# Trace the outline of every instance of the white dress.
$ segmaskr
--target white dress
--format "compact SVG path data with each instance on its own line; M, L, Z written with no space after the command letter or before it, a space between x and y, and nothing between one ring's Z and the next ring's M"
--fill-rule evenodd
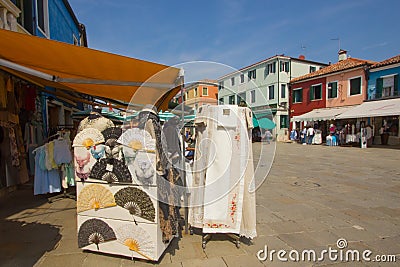
M253 239L256 235L256 214L255 210L254 173L252 156L251 135L252 124L251 111L247 108L232 106L203 106L197 115L195 122L197 128L195 158L193 169L193 186L191 190L191 207L189 217L189 222L192 226L202 228L204 233L234 233Z

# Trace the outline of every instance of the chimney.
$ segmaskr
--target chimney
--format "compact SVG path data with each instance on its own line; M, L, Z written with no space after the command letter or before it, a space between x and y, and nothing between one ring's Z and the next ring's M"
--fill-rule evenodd
M347 51L342 49L340 49L338 53L338 61L346 60L347 58Z
M299 58L301 60L305 60L305 56L304 55L300 55Z

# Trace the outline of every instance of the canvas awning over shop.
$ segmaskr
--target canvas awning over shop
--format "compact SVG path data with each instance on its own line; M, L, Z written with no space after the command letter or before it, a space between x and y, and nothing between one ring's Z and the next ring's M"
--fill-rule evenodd
M167 110L170 99L180 90L179 83L183 82L180 78L180 70L176 68L87 48L5 30L0 30L0 68L21 78L44 87L48 86L60 89L82 93L96 97L116 100L129 103L135 93L135 104L143 105L148 104L155 104L159 109Z
M304 121L319 121L334 120L338 118L338 115L343 113L355 107L353 106L345 106L343 107L339 107L325 108L315 109L307 113L303 114L299 116L295 116L290 120L295 122Z
M395 98L397 99L380 100L365 102L358 106L343 113L337 117L338 119L361 118L376 117L391 116L395 116L400 115L400 98Z
M277 126L276 125L272 120L271 121L272 115L271 109L267 109L269 110L255 111L253 112L254 116L253 117L253 126L255 127L259 127L263 129L273 129Z

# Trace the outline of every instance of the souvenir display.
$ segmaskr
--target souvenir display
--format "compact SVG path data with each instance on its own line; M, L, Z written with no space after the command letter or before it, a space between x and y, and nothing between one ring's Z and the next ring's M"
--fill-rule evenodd
M173 238L177 235L178 223L178 218L175 200L179 199L176 195L170 182L174 182L178 176L178 172L168 165L164 156L161 164L159 155L163 155L161 143L156 141L161 135L159 125L155 127L140 127L123 130L117 127L102 127L101 133L98 128L86 128L82 126L73 143L76 168L78 202L77 206L78 232L78 242L80 248L93 251L157 261ZM152 115L151 119L146 121L148 126L158 119L156 115ZM163 165L162 172L157 171L158 165ZM93 126L87 121L81 125ZM157 200L161 196L162 201Z

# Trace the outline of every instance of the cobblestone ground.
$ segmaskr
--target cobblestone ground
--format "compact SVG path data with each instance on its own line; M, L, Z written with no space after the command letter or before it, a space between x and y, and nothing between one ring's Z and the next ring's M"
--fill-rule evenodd
M185 235L172 243L158 264L164 266L400 266L400 149L372 148L365 149L346 147L304 146L296 144L276 143L276 154L273 158L274 144L254 143L253 147L255 164L260 160L259 152L262 148L269 152L263 155L257 172L258 180L270 170L268 161L275 160L267 178L257 191L257 226L258 236L251 245L243 242L239 249L224 236L214 236L205 249L201 248L201 235L197 233L193 235ZM25 186L8 197L0 200L0 266L74 266L148 266L155 265L146 262L85 252L77 248L75 204L75 200L65 199L49 204L45 198L33 197L30 186ZM340 238L347 240L347 246L344 250L371 251L371 261L377 255L397 255L397 263L368 262L364 260L357 262L349 262L331 261L327 255L319 262L302 261L297 263L290 260L288 254L292 249L301 252L305 250L315 250L318 258L322 250L330 248L338 249L336 242ZM259 261L256 256L257 252L266 246L271 250L284 250L290 262L280 262L276 253L264 261Z

